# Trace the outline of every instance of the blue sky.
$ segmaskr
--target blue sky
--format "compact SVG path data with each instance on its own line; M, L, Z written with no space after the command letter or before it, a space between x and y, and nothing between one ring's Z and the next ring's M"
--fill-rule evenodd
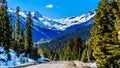
M35 11L37 11L41 13L42 15L52 18L61 18L73 16L78 16L82 14L97 8L98 4L100 1L101 0L7 0L9 8L16 9L17 6L19 6L22 12L23 11L32 11L30 12Z

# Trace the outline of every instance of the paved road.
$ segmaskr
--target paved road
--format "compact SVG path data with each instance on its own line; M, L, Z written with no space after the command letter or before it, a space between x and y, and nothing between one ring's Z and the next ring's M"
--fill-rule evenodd
M85 63L78 61L52 61L50 62L38 64L35 65L34 63L26 65L19 66L7 67L0 67L1 68L89 68L89 67L93 68L97 68L96 63Z
M30 66L26 67L23 68L76 68L76 64L75 66L74 62L70 61L72 62L68 61L70 62L66 61L51 61L53 62L44 63Z
M89 68L89 67L93 68L97 68L95 64L93 63L89 63L89 64L81 62L82 61L76 61L78 60L74 61L53 61L45 63L38 64L25 67L23 68Z

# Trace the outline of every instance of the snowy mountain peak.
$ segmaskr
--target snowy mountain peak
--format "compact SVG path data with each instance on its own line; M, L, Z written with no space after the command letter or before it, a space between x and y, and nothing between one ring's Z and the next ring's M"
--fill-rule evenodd
M84 23L88 21L92 18L94 17L95 13L95 11L91 11L88 13L84 14L80 16L74 16L66 18L60 19L53 19L54 21L59 22L65 26L62 26L63 31L64 30L69 27L74 25ZM88 22L88 24L89 24L89 23Z
M62 34L62 33L70 31L70 30L79 28L82 26L84 26L88 25L92 23L94 19L93 18L95 14L95 13L94 9L93 11L91 11L87 13L80 16L74 16L66 18L58 19L52 19L48 17L42 15L38 12L37 11L33 12L31 12L33 23L34 24L33 29L33 34L34 32L33 36L35 36L32 38L35 38L35 41L38 41L42 38L45 39L43 38L48 39L50 39ZM22 11L21 10L19 14L20 14L21 27L22 26L24 30L25 27L26 20L27 14L27 12ZM10 9L9 7L8 11L9 15L10 13L12 17L13 26L15 25L16 17L16 10ZM76 27L76 24L77 25L81 26L80 27ZM54 34L49 34L52 33ZM75 27L73 27L74 25ZM39 36L36 36L37 35ZM36 39L37 37L37 40Z
M69 27L74 25L83 23L89 20L95 15L95 11L91 11L87 13L80 16L74 16L66 18L58 19L52 19L41 15L39 12L35 11L36 12L31 12L32 16L33 22L36 26L37 23L38 26L43 28L57 30L64 30ZM26 12L22 12L21 10L20 15L21 16L24 18L28 17L27 16L27 13ZM16 11L11 9L8 9L8 11L15 14Z
M43 17L39 12L35 11L36 12L31 12L32 17Z

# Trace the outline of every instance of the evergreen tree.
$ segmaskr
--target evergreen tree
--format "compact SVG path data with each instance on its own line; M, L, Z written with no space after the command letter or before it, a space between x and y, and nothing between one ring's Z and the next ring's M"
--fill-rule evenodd
M53 50L51 50L53 49L49 50L48 54L48 58L52 60L53 60Z
M18 35L17 46L19 46L18 50L19 49L18 55L19 54L20 54L24 52L25 51L24 46L24 34L22 30L23 29L20 29L20 33Z
M97 9L95 17L95 22L93 23L93 27L91 31L91 37L90 41L91 40L90 42L92 46L91 46L93 50L93 55L96 60L100 65L101 68L109 68L114 66L114 59L115 61L114 54L116 52L114 52L118 44L117 34L115 29L114 26L115 23L113 22L114 18L115 18L113 12L112 14L111 9L113 9L113 6L110 5L111 1L110 3L110 0L102 0L99 5L98 7L98 11ZM120 54L118 52L117 50L117 53L118 55L117 58Z
M18 6L16 9L16 21L14 29L14 35L13 33L14 43L13 48L16 52L18 56L19 52L19 48L20 46L16 43L18 43L17 39L18 41L18 36L20 33L20 28L21 30L20 26L20 22L19 13L20 10Z
M82 62L86 62L87 60L87 48L85 49L84 50L82 54L81 60Z
M3 34L3 21L2 23L3 17L3 3L4 2L0 1L0 46L2 43L3 38L2 40Z
M38 51L37 53L38 49L36 45L35 47L32 47L32 49L31 53L29 53L31 58L35 60L37 60L38 57L39 59Z
M34 49L33 55L35 55L34 58L36 60L38 60L36 59L40 57L38 54L38 46L36 45Z
M18 6L16 9L16 22L15 26L14 39L17 40L18 39L18 35L20 32L20 28L21 30L20 25L20 19L19 15L20 17L19 13L20 9Z
M87 48L87 56L86 59L87 57L87 62L90 62L95 61L95 60L92 54L93 51L90 44L90 40L89 38L87 42L86 40L86 47L84 48Z
M80 36L77 35L75 39L74 38L74 43L73 52L74 52L77 59L78 60L80 60L82 55L82 53L84 49L84 47L81 39Z
M11 32L11 28L9 27L11 27L9 18L7 12L7 4L6 0L1 0L0 3L0 29L1 27L0 32L0 40L1 44L4 48L5 49L8 56L9 56L9 50L11 45L10 41L11 43L11 34L12 36Z
M47 59L48 55L46 47L45 49L44 47L43 52L44 57L46 57Z
M32 22L31 15L29 11L27 18L26 27L26 31L25 44L26 56L28 55L26 54L30 55L30 57L31 59L33 55L31 55L33 46L32 37L32 24L33 26Z
M114 19L112 21L114 24L115 29L114 27L115 32L114 30L113 34L115 34L116 31L117 33L117 35L113 35L116 37L114 38L118 37L117 38L116 40L115 38L115 42L119 44L120 42L120 26L119 28L120 24L120 1L118 0L112 0L110 4L111 5L111 9L112 15L110 16Z
M10 13L9 18L10 25L9 29L10 33L9 32L10 36L10 43L11 43L10 45L11 49L13 45L13 41L12 34L13 33L12 26L12 17Z
M115 45L111 48L113 48L113 51L110 52L114 53L112 57L113 60L115 60L111 62L114 62L113 67L116 67L117 68L118 65L120 68L120 57L119 59L120 55L120 51L119 53L120 49L120 26L119 28L120 24L120 1L118 0L112 0L110 4L111 8L111 13L112 11L111 18L113 18L112 22L114 23L114 31L113 29L112 34L114 38L113 41L114 39Z
M54 51L49 51L52 52L53 55L51 55L55 57L53 58L57 60L59 59L60 60L80 60L82 55L82 53L84 49L84 48L81 38L79 36L75 36L77 37L73 40L73 39L68 41L68 42L65 46L64 44L64 48L60 50L56 51L58 50ZM54 55L54 54L55 54L56 55ZM62 56L62 57L61 58L61 56Z
M88 47L87 50L87 57L86 57L88 62L90 62L94 61L94 56L93 58L92 53L93 51L91 47Z

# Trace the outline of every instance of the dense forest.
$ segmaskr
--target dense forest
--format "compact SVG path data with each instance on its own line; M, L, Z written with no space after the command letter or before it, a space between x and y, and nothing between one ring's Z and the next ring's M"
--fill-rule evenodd
M84 44L83 43L83 42L79 35L77 35L75 39L73 39L69 40L67 44L65 44L63 48L58 50L54 49L52 49L47 53L49 54L44 54L50 58L50 59L55 60L68 60L66 61L75 60L80 60L84 62L90 62L95 59L92 57L92 51L91 47L90 49L88 45ZM88 57L89 55L89 59Z
M111 68L111 67L115 68L119 68L120 66L120 1L118 0L102 0L99 4L98 8L96 10L96 14L94 18L94 22L92 26L90 38L85 42L83 42L83 41L79 35L78 35L73 39L68 39L70 40L66 43L65 43L63 48L56 48L48 50L46 48L42 49L38 48L38 46L33 46L32 35L32 26L34 26L32 22L30 11L28 14L26 20L26 24L25 29L22 28L20 24L20 17L19 13L20 9L18 6L16 9L16 22L14 27L12 27L12 19L10 14L8 14L7 10L8 8L6 0L0 0L0 45L4 47L7 55L9 57L8 60L10 60L9 49L13 49L17 54L17 56L18 56L23 53L25 53L25 55L24 56L37 60L37 58L43 55L46 57L47 57L52 60L68 60L66 61L75 60L79 60L85 62L97 62L99 68ZM59 44L58 45L59 47Z
M37 52L37 50L34 46L33 48L32 35L32 25L33 27L32 22L30 11L27 16L25 29L22 28L20 24L20 19L19 15L20 17L19 13L20 9L18 6L16 9L16 22L14 27L12 27L12 19L10 14L8 14L7 9L8 9L6 0L0 0L0 45L4 47L7 55L8 56L8 60L11 58L9 53L9 49L13 49L17 54L17 56L18 56L23 53L25 53L25 57L34 58L32 59L37 59L37 56L35 55Z
M103 0L99 3L98 10L97 8L96 14L94 18L96 18L93 20L95 20L93 24L93 27L91 31L90 45L92 48L93 52L93 56L100 65L101 68L109 68L111 67L118 68L117 65L119 64L120 67L120 36L119 38L120 34L119 31L120 33L120 1L118 0Z

